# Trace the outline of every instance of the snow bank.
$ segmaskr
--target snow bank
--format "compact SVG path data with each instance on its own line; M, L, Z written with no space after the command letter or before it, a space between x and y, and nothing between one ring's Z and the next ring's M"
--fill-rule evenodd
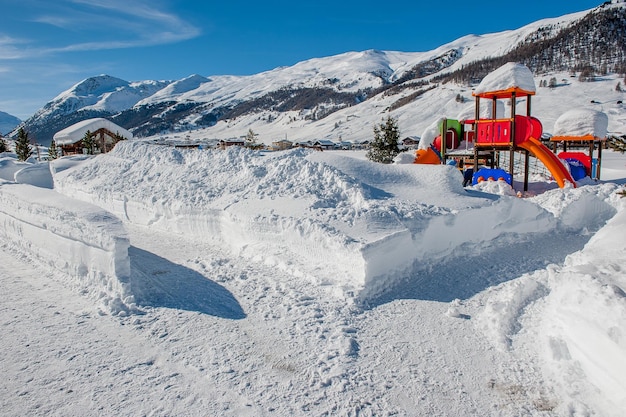
M593 409L604 411L599 414L618 417L626 408L626 324L623 319L626 314L626 277L623 272L626 261L626 244L623 233L626 226L626 201L622 199L617 203L621 209L605 226L593 236L583 250L569 256L562 269L556 269L549 275L548 282L551 291L546 300L544 319L539 326L539 334L544 347L543 360L549 377L556 382L566 396L572 398L572 405L582 401Z
M80 290L100 300L109 311L116 314L127 310L132 300L129 296L130 263L128 255L129 241L123 225L117 218L97 207L80 201L72 200L51 190L20 184L0 183L0 233L33 255L57 269L67 273L77 279L74 283Z
M449 166L385 165L348 157L349 153L298 151L259 153L236 147L224 151L179 149L135 141L127 141L118 144L111 153L86 160L72 168L65 161L61 171L52 163L56 189L63 194L99 205L126 221L188 236L192 240L205 241L224 246L240 256L266 263L312 280L321 285L332 285L341 293L369 297L383 291L422 262L435 262L447 256L462 256L462 248L469 245L489 244L490 240L507 234L526 235L549 232L559 226L554 216L539 206L517 198L491 196L481 192L467 193L461 185L462 177L458 170Z
M599 138L604 138L607 136L608 122L608 116L603 112L591 109L573 109L562 114L555 122L553 132L553 136L585 136L590 135Z
M476 320L477 325L494 345L502 349L525 353L537 359L548 385L553 387L561 401L554 411L561 415L600 415L614 417L620 416L626 407L626 324L623 319L626 314L626 279L623 271L626 264L626 241L622 238L626 224L626 200L618 198L615 185L606 184L600 187L583 187L559 193L548 192L542 201L546 207L551 207L558 217L569 217L568 210L559 210L565 206L590 217L598 216L607 208L598 202L610 205L616 213L590 240L582 250L569 255L563 265L550 265L544 269L489 289L483 294L485 307ZM555 198L557 194L564 194L566 198ZM596 189L595 200L590 197ZM607 218L612 216L607 213L601 217Z

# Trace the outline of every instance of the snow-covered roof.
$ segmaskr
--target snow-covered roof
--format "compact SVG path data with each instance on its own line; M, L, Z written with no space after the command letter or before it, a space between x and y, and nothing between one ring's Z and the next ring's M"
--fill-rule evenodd
M315 140L315 144L317 144L325 146L334 146L335 144L336 143L330 140L325 139L321 139L316 141Z
M475 96L480 96L495 92L513 91L513 90L527 94L535 94L536 89L533 75L529 68L524 65L519 63L509 62L487 75L475 90L474 93Z
M607 134L608 124L608 116L603 112L591 109L572 109L560 116L555 122L553 132L553 136L593 136L597 138L605 138Z
M131 132L108 120L103 118L94 118L90 119L87 119L70 126L56 133L53 137L54 140L57 145L68 145L81 141L87 131L94 132L102 128L106 129L112 133L116 133L127 139L132 139L133 135Z

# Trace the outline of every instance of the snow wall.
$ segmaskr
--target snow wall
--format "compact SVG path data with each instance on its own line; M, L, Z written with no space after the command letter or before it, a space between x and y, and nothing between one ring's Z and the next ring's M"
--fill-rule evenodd
M129 241L127 234L120 220L97 206L68 198L51 190L24 184L0 183L0 232L9 240L40 260L71 276L79 290L101 301L104 308L114 315L127 310L132 302L130 294L130 260L128 255Z
M469 245L480 245L507 234L526 235L549 233L562 226L553 214L533 203L513 197L472 197L462 188L460 173L455 168L446 166L426 167L386 166L325 153L321 155L300 150L263 155L243 149L230 149L223 151L178 149L137 141L120 142L112 152L80 163L71 169L66 168L68 161L58 161L65 166L62 171L52 167L55 189L64 194L102 207L126 221L168 232L183 234L192 239L218 244L243 257L273 265L323 285L330 285L340 293L367 298L380 294L425 261L430 263L463 254Z

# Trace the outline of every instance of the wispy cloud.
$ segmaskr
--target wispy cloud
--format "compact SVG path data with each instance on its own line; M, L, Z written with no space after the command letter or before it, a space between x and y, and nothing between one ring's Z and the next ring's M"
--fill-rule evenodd
M48 8L47 12L33 18L33 22L42 23L66 30L76 31L81 30L81 36L89 36L90 32L84 29L90 26L93 40L63 45L52 45L45 48L45 53L131 48L174 43L194 38L200 35L200 29L176 15L157 8L154 1L137 0L131 1L109 0L68 0L56 4L60 7L53 9ZM66 9L62 3L73 6Z
M20 39L15 38L0 34L0 60L13 60L23 58L25 55L25 51L20 47L24 44L28 42L27 41Z

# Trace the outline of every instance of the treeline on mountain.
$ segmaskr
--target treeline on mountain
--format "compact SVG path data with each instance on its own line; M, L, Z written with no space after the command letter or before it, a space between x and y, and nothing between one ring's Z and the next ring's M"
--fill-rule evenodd
M330 108L338 109L354 105L367 98L367 92L360 91L356 92L345 92L323 87L324 88L283 88L276 91L270 92L263 96L254 99L241 102L224 113L223 117L229 119L253 112L259 112L265 110L281 112L292 111L298 111L308 109L312 109L321 104L325 104Z
M609 72L624 73L626 69L626 8L602 8L597 11L590 13L575 24L562 30L549 26L544 27L533 33L522 43L506 55L473 62L456 71L435 77L433 81L448 82L452 81L463 84L476 84L489 73L508 62L519 62L524 64L537 74L553 71L585 72L591 75L586 80L592 80L594 74L602 75Z

